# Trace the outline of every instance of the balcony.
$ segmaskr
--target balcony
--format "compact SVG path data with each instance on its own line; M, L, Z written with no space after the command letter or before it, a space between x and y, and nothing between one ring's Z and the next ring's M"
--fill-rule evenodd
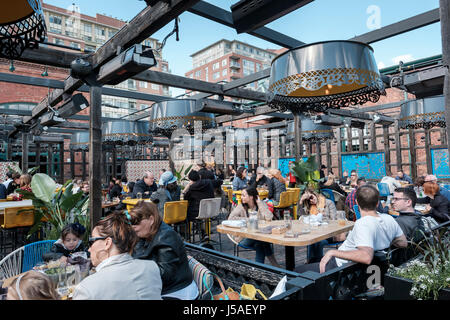
M240 67L241 67L239 62L233 61L231 59L230 64L230 68L235 69L240 69Z

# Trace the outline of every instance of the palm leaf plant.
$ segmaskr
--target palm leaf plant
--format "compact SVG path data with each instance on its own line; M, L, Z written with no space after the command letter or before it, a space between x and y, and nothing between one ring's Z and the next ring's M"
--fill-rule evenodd
M175 170L174 174L180 184L184 181L188 181L188 180L187 176L191 169L193 165L194 164L189 165L185 170L184 168L184 163L179 171ZM179 187L184 188L183 184Z
M85 238L89 233L89 216L87 212L88 208L88 203L89 197L83 198L83 193L81 190L76 193L72 192L73 182L69 179L57 192L57 184L52 178L45 174L38 173L33 176L31 184L32 192L19 189L16 192L23 195L23 199L31 199L35 210L34 224L28 233L28 237L40 230L43 225L44 221L48 221L49 229L44 238L54 240L58 239L64 226L70 223L78 222L86 228Z

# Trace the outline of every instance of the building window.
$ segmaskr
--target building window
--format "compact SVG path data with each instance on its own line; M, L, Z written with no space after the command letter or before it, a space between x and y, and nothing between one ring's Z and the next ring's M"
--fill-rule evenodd
M143 81L140 81L139 84L140 88L147 88L147 82Z
M136 81L132 79L128 79L128 81L127 79L128 89L136 89Z
M227 69L223 69L222 72L222 76L226 76L227 74Z
M195 78L200 78L201 76L201 70L199 70L195 72Z
M214 73L213 74L213 79L215 80L219 78L220 78L220 72L216 72Z
M96 51L96 47L89 45L85 45L85 50L88 51Z
M80 49L80 44L76 42L71 42L70 45L72 48Z
M214 63L212 69L214 70L219 69L220 65L218 61L217 63Z
M64 45L64 40L58 38L54 38L54 41L53 42L58 45Z
M227 59L223 59L225 60L222 60L222 67L226 66L227 64Z
M50 15L49 18L49 22L55 24L60 25L62 24L62 20L60 16L58 16Z
M115 30L109 30L108 32L108 36L111 37L112 37L118 32Z
M208 67L206 67L205 70L205 81L209 81L209 76Z
M84 33L91 34L92 32L92 26L89 24L83 24L83 27Z
M152 84L151 87L153 90L159 90L159 85L157 84Z
M104 37L105 35L105 29L101 28L96 26L96 36Z

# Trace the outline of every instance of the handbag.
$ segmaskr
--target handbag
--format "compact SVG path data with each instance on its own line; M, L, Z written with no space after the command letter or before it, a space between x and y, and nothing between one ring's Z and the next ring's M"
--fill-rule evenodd
M240 296L241 296L243 300L258 300L256 297L257 292L263 299L263 300L267 300L267 298L262 292L260 289L256 289L253 284L246 284L244 283L241 288L241 291Z
M211 290L208 286L204 278L203 280L204 284L211 296L211 300L241 300L239 293L235 291L231 288L229 287L226 291L221 279L216 274L212 273L211 273L216 281L218 282L222 292L218 294L214 295L213 294Z

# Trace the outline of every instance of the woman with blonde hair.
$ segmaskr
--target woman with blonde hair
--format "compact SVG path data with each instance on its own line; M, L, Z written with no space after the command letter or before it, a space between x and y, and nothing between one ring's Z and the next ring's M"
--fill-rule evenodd
M282 177L280 170L274 169L269 169L267 175L269 179L268 188L268 193L269 191L268 198L270 200L272 200L274 206L278 205L280 201L280 199L281 193L286 191L286 182L285 178Z
M32 192L31 186L32 176L29 174L21 174L19 180L19 189L24 190L30 192ZM23 196L24 195L20 194L17 196L13 196L13 200L15 201L19 201L22 200Z
M55 285L48 276L40 272L35 271L31 270L21 275L14 279L8 287L7 300L59 300L60 297L56 289Z

